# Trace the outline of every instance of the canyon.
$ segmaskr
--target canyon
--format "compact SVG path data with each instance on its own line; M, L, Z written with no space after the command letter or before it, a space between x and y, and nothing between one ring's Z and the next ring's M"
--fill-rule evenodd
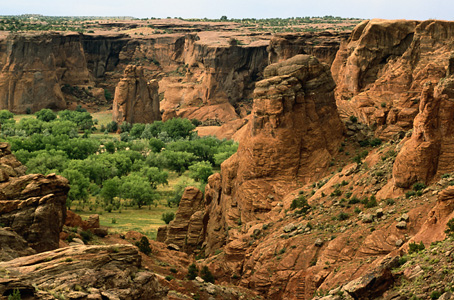
M15 159L6 143L0 143L0 215L2 247L0 269L0 297L10 295L15 288L35 299L46 299L50 288L56 289L72 299L187 299L185 295L169 294L169 289L184 293L194 289L208 290L202 297L241 299L260 297L267 299L410 299L410 294L401 283L435 275L431 269L422 269L413 277L415 266L401 261L414 245L422 243L431 255L442 247L448 264L452 264L452 246L437 243L451 239L447 226L454 217L452 141L454 86L454 21L363 20L350 32L289 33L272 35L229 31L202 31L131 37L125 34L25 33L7 35L0 40L0 108L22 113L43 108L61 109L81 104L94 110L103 105L112 106L114 119L119 122L143 123L180 117L200 120L199 132L239 140L238 152L221 164L221 171L210 176L203 192L193 187L186 188L174 220L158 230L157 241L150 241L154 256L174 266L183 279L190 263L208 266L216 279L214 287L192 282L183 288L161 277L162 267L131 245L142 238L138 233L104 237L105 245L78 245L59 248L59 236L66 218L65 202L68 186L66 179L56 175L26 175L23 166ZM438 283L448 282L451 274L439 274ZM90 286L87 275L101 278ZM49 224L50 215L58 216L57 224ZM63 277L51 287L45 281ZM451 299L450 291L443 290L443 299ZM430 287L418 294L429 298ZM106 91L115 95L111 100Z

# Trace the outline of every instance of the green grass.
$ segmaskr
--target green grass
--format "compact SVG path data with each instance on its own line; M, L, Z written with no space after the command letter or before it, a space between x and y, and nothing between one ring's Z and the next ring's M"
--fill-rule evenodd
M140 232L148 236L149 238L156 239L157 229L166 223L161 219L163 212L172 212L176 213L177 209L176 207L171 208L167 206L167 200L173 196L174 187L183 179L183 180L191 185L198 186L198 184L188 177L186 172L181 176L174 172L169 172L168 185L158 186L157 190L160 195L159 200L154 204L150 206L145 206L140 209L136 207L122 207L121 212L117 210L113 211L110 213L105 211L100 207L94 211L88 211L86 204L84 210L76 210L75 212L82 216L84 220L87 219L89 215L99 213L100 225L108 227L111 233L125 233L132 230ZM73 208L80 207L75 202ZM111 222L115 218L115 223Z
M103 110L103 111L91 113L93 120L98 120L98 125L95 126L99 129L101 125L105 125L105 126L112 121L112 110Z
M157 229L161 226L166 224L161 219L162 214L169 211L176 212L177 208L170 208L163 205L158 205L156 208L153 204L151 207L142 207L141 209L135 208L122 208L121 213L118 211L114 211L110 213L104 211L99 215L100 221L100 225L108 227L111 233L125 233L131 230L137 231L142 233L153 239L156 238ZM83 211L76 211L85 219L95 212ZM115 224L112 223L112 219L116 220Z

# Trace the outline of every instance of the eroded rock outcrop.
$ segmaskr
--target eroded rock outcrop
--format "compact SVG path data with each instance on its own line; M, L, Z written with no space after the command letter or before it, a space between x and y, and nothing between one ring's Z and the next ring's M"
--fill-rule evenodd
M9 227L27 241L31 248L39 252L50 250L58 248L59 242L59 234L63 226L66 214L66 199L69 188L68 181L64 178L54 174L46 175L34 174L24 175L24 169L11 153L8 144L4 143L0 143L0 169L3 179L0 183L0 222L4 227Z
M325 32L316 33L290 34L277 34L271 38L268 49L269 55L269 63L275 63L280 62L299 54L306 54L316 56L320 61L330 65L333 63L342 41L349 39L350 32L340 32L342 33L325 31Z
M186 252L192 252L196 247L201 245L203 241L204 233L203 221L205 213L204 208L205 208L203 194L200 190L194 187L187 187L184 192L179 205L175 218L169 225L160 228L157 240L165 243L169 245L172 244L177 246L182 250Z
M208 253L226 242L225 230L243 222L252 221L270 211L297 182L308 182L316 179L324 173L333 154L337 151L344 128L337 113L333 94L334 84L327 65L322 64L314 57L306 55L298 55L286 61L268 66L264 72L266 79L257 83L254 95L253 119L248 124L248 134L241 140L238 152L223 164L221 174L210 177L206 192L210 218L208 223L207 240Z
M73 246L30 256L22 257L6 262L0 263L0 270L9 276L0 279L0 295L8 296L17 288L24 300L28 297L35 299L47 299L58 296L67 299L163 299L168 291L160 285L155 274L147 271L140 270L141 264L141 257L136 247L129 245L111 245L109 246Z
M130 123L152 123L153 121L160 120L160 107L158 89L158 83L154 80L147 83L147 82L144 76L143 68L131 65L125 69L124 76L118 84L115 90L115 96L113 106L113 119L119 123L126 121Z
M396 159L393 169L394 186L407 188L417 181L427 183L435 177L454 171L454 139L452 117L454 114L454 76L442 78L437 85L430 83L426 84L421 94L421 98L419 108L419 113L414 120L412 136L405 141Z
M341 115L346 116L356 115L362 123L377 126L377 134L383 137L390 137L399 132L410 129L414 118L417 114L420 95L424 85L429 82L437 82L445 75L450 55L454 48L451 42L454 36L454 23L450 22L431 20L426 21L386 20L369 20L357 25L348 41L342 45L332 66L332 73L337 85L336 98Z
M66 108L66 102L60 86L64 84L91 84L91 79L88 70L79 34L64 34L49 33L47 34L23 34L11 35L0 42L0 109L7 109L16 113L24 113L28 110L36 111L42 108L62 109Z

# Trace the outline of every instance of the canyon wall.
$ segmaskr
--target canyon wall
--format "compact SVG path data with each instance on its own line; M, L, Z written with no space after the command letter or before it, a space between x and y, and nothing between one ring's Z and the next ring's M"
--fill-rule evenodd
M291 34L272 37L267 34L249 34L205 31L196 33L181 33L133 37L125 34L109 33L104 35L71 33L29 33L11 34L0 41L0 108L10 110L16 113L33 112L43 108L62 109L75 106L74 102L95 107L106 103L104 88L113 94L116 86L121 80L125 69L130 65L142 66L145 81L156 80L159 84L159 98L164 120L174 117L196 118L208 125L216 125L246 117L252 110L252 96L255 82L263 78L263 71L267 64L287 59L296 54L311 54L328 63L333 61L335 54L346 34L331 33ZM134 122L152 122L153 118Z
M451 42L454 36L454 23L450 22L431 20L426 21L386 20L365 20L355 28L347 42L342 44L332 65L332 73L337 85L336 92L337 103L340 113L344 117L354 115L363 123L376 127L376 134L381 137L387 138L391 137L397 133L411 129L414 117L418 114L419 103L424 85L430 82L435 83L445 76L450 56L454 50L454 46Z

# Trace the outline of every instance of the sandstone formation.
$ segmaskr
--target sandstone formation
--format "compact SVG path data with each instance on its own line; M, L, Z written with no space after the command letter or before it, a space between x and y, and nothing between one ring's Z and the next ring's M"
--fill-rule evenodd
M155 274L150 272L141 270L141 257L135 247L128 245L111 245L109 246L73 246L34 255L19 258L6 262L0 263L0 294L6 296L11 294L16 288L20 292L22 299L49 299L57 297L68 299L163 299L168 292L159 283Z
M125 69L124 76L118 84L115 90L115 96L113 104L113 119L119 123L126 121L130 123L149 123L161 119L160 112L160 107L158 91L158 85L156 81L151 81L147 84L142 68L131 65Z
M335 58L341 44L343 42L348 39L350 32L340 32L342 33L325 31L320 33L284 34L277 34L271 38L268 48L269 56L269 63L276 63L290 58L299 54L307 54L317 57L320 61L331 65Z
M29 247L26 241L20 236L15 232L9 228L0 228L0 261L8 261L18 257L24 256L31 255L36 253L36 251Z
M57 248L59 244L59 234L63 226L66 214L66 199L69 188L67 180L59 175L51 174L46 176L37 174L24 175L24 169L11 153L8 144L4 143L0 143L0 171L2 179L0 183L0 222L4 227L9 227L27 241L31 248L39 252L50 250Z
M327 66L318 62L314 56L298 55L286 61L268 66L264 72L266 79L257 83L254 95L253 120L247 124L248 132L241 141L238 152L222 165L221 176L210 177L206 192L206 196L210 218L208 222L207 242L208 252L211 252L226 242L225 230L242 222L249 222L270 211L297 182L307 182L319 178L327 168L332 155L336 153L344 128L337 114L333 93L334 85Z
M169 225L160 228L157 240L165 243L169 245L172 244L178 246L183 251L190 253L198 246L200 246L203 240L204 233L203 229L204 209L203 193L199 189L192 187L187 187L185 190L180 202L175 218Z
M342 44L332 65L332 73L337 85L336 94L337 105L342 116L347 117L354 114L363 123L377 127L377 135L384 137L390 137L399 132L410 129L414 118L418 112L421 91L427 82L437 82L445 76L450 56L454 49L451 41L454 36L454 23L434 20L423 21L387 20L367 20L356 26L347 42Z
M450 76L441 79L437 85L430 83L426 84L421 94L419 108L419 112L414 121L411 137L404 141L403 147L396 159L393 169L394 184L398 187L409 188L414 182L422 182L427 183L435 177L439 177L444 174L454 171L454 164L452 163L454 156L454 139L452 117L454 114L454 76Z

